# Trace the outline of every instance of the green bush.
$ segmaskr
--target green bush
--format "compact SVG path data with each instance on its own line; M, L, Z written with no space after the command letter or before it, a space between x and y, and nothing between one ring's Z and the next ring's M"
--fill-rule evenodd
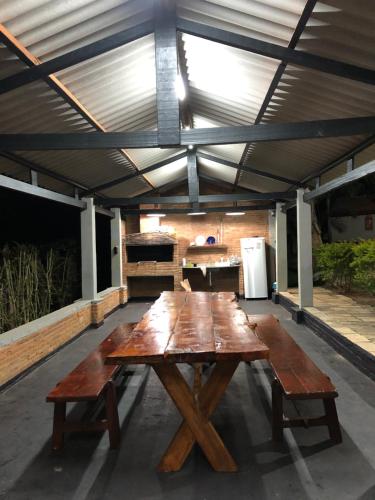
M353 249L354 257L352 262L350 265L354 272L354 283L359 288L367 291L375 295L375 239L363 241L356 245L353 245Z
M354 269L349 265L352 263L354 255L353 250L353 244L349 242L341 242L337 243L321 244L314 252L316 268L319 276L323 282L333 287L348 291L351 287L354 275Z
M314 251L315 266L318 277L328 286L342 290L347 292L351 290L353 286L357 289L366 291L375 294L375 239L356 242L339 242L323 244Z

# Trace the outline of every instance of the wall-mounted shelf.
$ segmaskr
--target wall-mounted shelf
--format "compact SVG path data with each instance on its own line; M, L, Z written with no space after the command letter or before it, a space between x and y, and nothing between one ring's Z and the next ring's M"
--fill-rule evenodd
M191 251L198 250L196 251L215 250L227 250L228 246L224 244L207 244L205 245L192 245L187 248L187 251Z

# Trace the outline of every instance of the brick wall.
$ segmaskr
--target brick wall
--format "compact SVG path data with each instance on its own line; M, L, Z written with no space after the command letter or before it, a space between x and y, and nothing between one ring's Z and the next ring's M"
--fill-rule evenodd
M189 261L199 263L206 263L218 261L222 256L225 260L232 255L236 255L240 256L240 238L258 236L265 237L267 243L269 238L268 225L268 211L253 211L237 217L226 216L223 214L213 213L202 216L168 215L161 220L161 225L169 225L175 228L178 242L178 264L180 265L184 257ZM222 244L227 245L227 249L211 251L204 249L202 251L189 249L190 242L194 241L196 237L201 234L206 238L213 235L217 240L218 232L222 237ZM243 283L243 275L242 266L240 266L240 294L244 294Z
M111 288L100 293L98 301L80 301L15 329L0 335L0 387L19 375L72 339L91 325L96 326L101 324L106 316L117 307L127 301L127 293L126 288Z
M199 263L215 262L222 257L226 259L233 255L240 255L240 238L246 237L259 236L265 237L268 244L269 241L268 211L253 211L237 217L233 217L218 213L214 213L203 216L192 216L172 214L160 219L161 225L172 226L175 230L178 243L175 249L173 263L169 262L153 264L147 263L143 264L127 263L125 243L123 247L124 255L124 281L126 284L127 276L150 276L173 275L176 290L181 289L182 271L181 264L184 257L189 261ZM228 247L224 250L212 249L208 250L204 249L202 251L189 249L190 242L194 241L197 235L214 236L217 240L218 232L222 237L222 243ZM239 274L240 284L239 289L241 294L244 294L243 283L243 273L241 265Z

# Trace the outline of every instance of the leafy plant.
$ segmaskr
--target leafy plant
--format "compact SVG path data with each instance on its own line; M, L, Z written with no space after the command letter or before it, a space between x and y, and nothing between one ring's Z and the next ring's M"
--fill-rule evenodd
M348 291L351 289L355 270L351 266L354 257L353 242L338 242L336 243L329 243L320 245L314 252L316 269L320 278L327 284L333 287Z
M358 244L353 246L353 259L350 265L351 268L354 272L354 279L355 285L359 288L367 291L375 295L375 239L368 240L362 241Z

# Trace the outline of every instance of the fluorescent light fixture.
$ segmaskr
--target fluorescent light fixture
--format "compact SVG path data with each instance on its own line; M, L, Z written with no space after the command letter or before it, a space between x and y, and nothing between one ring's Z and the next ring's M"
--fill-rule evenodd
M245 215L245 212L227 212L226 215L229 216L238 216Z
M148 216L146 217L165 217L166 215L167 214L159 213L151 213L146 215Z
M192 216L205 215L208 213L204 212L192 212L187 214L187 215Z
M184 100L186 96L186 92L183 80L180 74L178 74L175 81L175 88L176 94L179 100L183 101Z

